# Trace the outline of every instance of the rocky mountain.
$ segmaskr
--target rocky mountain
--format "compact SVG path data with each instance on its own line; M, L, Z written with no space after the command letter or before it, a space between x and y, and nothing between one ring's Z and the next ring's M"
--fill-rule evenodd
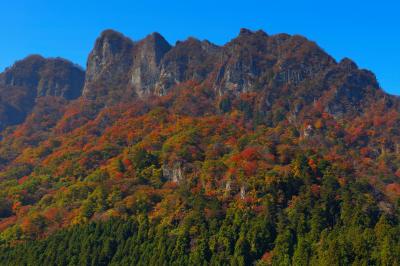
M133 97L145 98L152 95L158 96L165 95L177 85L189 81L207 84L218 95L238 95L244 92L258 92L263 99L264 103L262 109L268 109L282 94L282 90L289 90L286 95L298 99L288 107L298 113L299 108L319 99L323 100L328 112L336 115L359 110L371 99L376 100L384 95L372 73L358 68L351 60L345 59L338 63L317 45L303 37L284 34L269 36L265 32L242 29L238 37L223 46L218 46L206 41L200 41L194 38L179 42L172 47L160 34L154 33L139 41L135 42L119 33L109 30L102 33L88 59L85 87L83 95L89 99L104 96L103 100L119 101ZM394 98L386 95L389 100Z
M338 62L315 43L301 36L284 34L270 35L262 31L242 29L237 37L221 46L191 37L172 46L158 32L136 41L112 30L102 32L88 57L86 71L63 59L48 59L31 55L0 74L0 117L2 138L0 142L0 265L399 265L400 259L400 98L384 93L372 72L360 68L347 57Z
M37 55L32 55L18 62L0 74L0 128L3 129L10 125L15 125L23 122L25 118L33 109L38 98L49 96L61 97L70 100L75 99L81 96L84 80L85 72L78 66L66 60L58 58L50 59L46 59Z
M165 95L179 84L191 81L207 84L217 95L238 95L245 92L256 92L260 94L260 109L265 112L277 102L282 90L288 90L287 95L296 99L286 107L297 113L303 107L319 99L324 102L327 112L337 115L362 110L362 106L385 96L372 73L358 68L350 59L345 59L338 63L318 46L304 37L281 34L270 36L261 30L255 32L241 28L240 35L223 46L218 46L206 41L200 41L191 37L172 46L158 33L151 34L142 40L135 42L121 34L112 30L105 30L96 41L93 49L88 58L86 74L78 67L63 59L46 59L39 56L32 56L20 61L0 75L1 117L2 129L6 126L21 123L33 107L36 97L55 96L71 100L82 96L87 99L116 103L125 100ZM386 95L392 105L395 101L393 97Z
M96 40L95 46L88 59L86 81L83 96L88 98L99 97L110 94L118 94L120 99L128 95L142 97L154 92L156 84L160 77L160 71L159 66L161 59L164 55L171 47L163 37L157 33L153 33L142 40L136 43L119 33L109 30L102 32L100 37Z

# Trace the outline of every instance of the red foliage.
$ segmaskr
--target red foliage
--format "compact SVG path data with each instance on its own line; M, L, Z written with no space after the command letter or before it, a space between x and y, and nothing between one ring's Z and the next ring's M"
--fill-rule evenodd
M315 162L311 157L308 162L308 164L313 171L315 172L317 168L317 166Z
M240 155L241 155L244 160L248 160L248 161L252 160L256 160L259 156L259 153L257 148L252 147L248 147L242 151Z
M320 185L314 184L312 184L311 187L311 191L314 195L318 196L320 193Z
M386 191L390 193L392 193L396 196L400 196L400 184L396 183L392 183L386 186Z
M132 166L132 164L131 160L130 160L127 158L126 158L122 160L124 167L129 168L133 167Z
M20 184L22 184L29 179L29 176L24 176L18 180L18 184L22 185Z
M163 187L165 189L176 189L178 186L178 184L174 182L170 181L169 181L165 183Z
M14 213L17 213L21 206L22 206L21 202L17 201L13 203L12 208L12 209Z
M55 222L53 221L55 221L61 217L63 216L64 212L62 209L56 207L52 207L48 209L43 213L43 215L47 220Z
M261 213L265 212L266 211L266 207L262 205L255 205L257 206L253 206L253 211L258 214Z
M267 263L272 263L272 261L273 255L271 251L267 251L263 254L262 258L262 262L263 261Z
M248 161L250 162L245 162L243 165L244 170L246 175L249 176L251 176L255 174L257 170L257 162L253 161Z

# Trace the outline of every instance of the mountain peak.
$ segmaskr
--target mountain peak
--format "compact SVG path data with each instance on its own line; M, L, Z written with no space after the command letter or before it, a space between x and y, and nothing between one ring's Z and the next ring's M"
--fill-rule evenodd
M155 86L160 76L159 64L164 56L172 47L161 34L154 32L137 43L133 50L133 62L129 71L130 77L129 85L133 88L135 95L142 97L152 94L154 91Z
M0 130L6 126L21 123L34 107L38 99L45 96L54 96L63 98L68 100L75 99L81 96L85 73L83 69L70 61L60 58L45 58L40 55L30 55L22 60L18 61L12 66L0 74Z
M65 59L59 57L55 58L45 58L40 55L31 55L19 61L2 73L0 77L0 84L7 86L16 86L25 87L32 91L39 96L51 95L52 96L61 96L69 99L73 99L80 96L83 83L84 72L81 67Z
M157 32L154 32L150 34L146 37L150 38L149 37L155 40L156 41L164 42L168 43L165 39L161 34Z
M253 31L249 29L245 28L241 28L240 31L239 36L244 36L253 34Z
M84 97L95 97L95 95L103 95L108 93L109 87L115 87L114 79L118 79L118 84L127 83L127 74L132 63L132 49L135 45L133 41L119 32L112 30L104 30L96 40L93 49L89 55L87 62L85 85L83 92Z
M142 45L148 54L149 53L154 53L155 57L155 61L158 63L163 55L170 50L172 46L171 46L165 38L160 34L156 32L153 32L153 33L147 36L142 40L138 43L138 46Z
M253 35L268 36L268 34L262 30L259 30L255 31L245 28L241 28L239 33L239 37L251 36Z
M38 54L32 54L27 56L23 59L16 62L18 62L39 61L44 61L45 59L42 55Z
M119 39L127 38L122 33L112 29L106 29L100 33L100 37L98 38L103 39L108 38L112 39L116 39L121 38Z
M118 53L122 50L126 49L133 45L133 41L127 37L126 38L123 34L113 30L106 30L101 33L100 37L96 40L94 50L97 50L97 52L102 52L103 56L107 56L106 53L108 53L113 54Z
M347 69L352 70L358 69L358 67L356 63L350 59L346 57L342 59L339 63L340 66Z

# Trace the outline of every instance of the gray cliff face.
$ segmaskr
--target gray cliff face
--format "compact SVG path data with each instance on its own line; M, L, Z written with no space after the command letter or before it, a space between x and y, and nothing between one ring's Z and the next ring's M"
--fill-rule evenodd
M258 32L254 33L246 29L241 29L239 36L227 44L224 48L223 60L221 65L218 70L218 74L215 83L215 87L221 95L226 92L230 92L237 94L250 91L255 83L257 77L261 71L272 67L273 62L266 62L266 66L262 61L265 54L261 53L266 51L266 47L268 36L262 32ZM258 44L254 44L259 38L262 42Z
M111 30L107 30L102 33L100 37L96 40L95 46L88 59L85 87L83 93L83 97L92 98L106 96L113 94L120 97L133 96L143 97L152 93L156 84L159 79L159 66L161 59L171 48L167 41L158 33L154 33L139 42L134 42L121 34Z
M95 42L95 46L88 58L85 84L83 92L83 96L90 98L107 95L117 90L125 90L129 82L129 72L131 68L133 59L132 53L132 49L134 45L133 41L119 33L111 30L105 30Z
M200 41L194 38L190 38L185 41L177 43L165 56L162 60L160 67L160 77L157 86L156 94L161 95L165 95L169 89L175 85L189 80L193 80L199 82L204 81L213 70L215 66L218 62L221 51L221 48L207 41Z
M183 181L181 180L184 180L184 171L182 168L182 163L178 162L177 162L172 166L174 167L169 167L165 165L163 165L162 169L164 178L175 183L179 183Z
M133 54L133 65L131 71L131 77L130 82L135 91L138 96L142 98L146 96L151 95L154 91L156 85L160 78L160 64L161 60L166 53L171 49L171 45L158 33L153 33L145 38L145 39L136 44Z

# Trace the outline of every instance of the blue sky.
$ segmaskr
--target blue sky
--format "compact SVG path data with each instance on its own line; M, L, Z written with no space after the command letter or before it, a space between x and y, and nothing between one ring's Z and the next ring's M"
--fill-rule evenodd
M395 0L365 1L354 0L318 1L277 1L261 0L231 1L203 0L199 1L119 0L106 1L76 0L63 1L45 0L21 0L17 1L0 1L0 71L15 61L33 53L49 57L60 56L68 59L83 66L96 38L103 29L113 28L136 40L154 31L159 32L172 44L189 36L206 39L218 44L223 44L236 36L240 28L261 29L270 34L280 33L301 34L316 42L329 53L339 60L344 57L351 57L360 67L372 70L377 76L382 86L387 92L400 95L400 2Z

